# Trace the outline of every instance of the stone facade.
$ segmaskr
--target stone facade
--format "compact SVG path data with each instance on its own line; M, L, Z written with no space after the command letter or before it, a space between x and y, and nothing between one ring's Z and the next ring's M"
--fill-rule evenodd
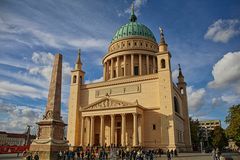
M49 89L48 100L45 113L41 121L37 123L39 127L37 137L33 142L30 147L30 151L39 153L40 159L49 160L53 160L57 159L57 153L60 151L67 150L68 148L68 141L64 140L64 129L66 125L63 121L61 115L61 91L62 69L62 56L61 54L57 54L56 53L52 72L52 76Z
M140 146L148 148L176 149L190 151L191 147L186 86L180 66L177 86L172 80L171 63L171 55L165 42L163 33L161 29L161 39L159 44L152 38L144 36L141 32L141 28L137 28L138 32L131 31L142 35L123 36L119 39L115 39L110 45L107 53L103 58L103 82L88 84L83 84L84 74L82 70L82 63L79 55L72 74L72 78L70 88L68 126L67 138L72 147L92 145L113 145L135 147ZM132 15L131 22L127 26L136 26L136 17ZM117 33L121 35L126 33Z

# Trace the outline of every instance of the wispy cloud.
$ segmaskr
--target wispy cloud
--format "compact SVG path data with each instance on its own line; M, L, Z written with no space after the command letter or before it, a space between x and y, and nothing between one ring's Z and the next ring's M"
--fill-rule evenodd
M7 71L0 69L0 75L10 78L11 78L11 80L15 79L15 81L8 81L6 80L0 81L0 95L4 97L5 96L13 96L26 97L43 99L47 97L48 89L49 84L51 76L53 59L54 59L54 55L52 53L42 52L33 52L32 57L32 61L27 68L23 71L14 72L12 71ZM69 85L65 85L69 83L71 71L72 69L68 63L64 61L63 62L62 68L63 88L63 95L62 100L67 101Z
M27 25L32 22L29 22L25 23L26 21L27 20L23 20L20 24L7 24L7 22L3 21L0 23L4 25L3 26L3 27L0 31L7 34L11 34L12 35L4 36L5 41L7 39L14 41L15 41L28 45L29 47L38 46L45 46L60 49L80 48L88 50L101 50L105 51L107 46L108 42L106 39L102 39L89 37L79 38L69 36L57 35L53 33L48 33L50 32L40 30L35 28L33 24ZM27 34L27 37L22 36Z
M6 81L0 81L0 95L3 96L13 96L11 95L17 96L21 96L19 97L26 96L32 98L41 98L46 97L47 93L46 91L42 91L36 88L30 86L18 84L13 83Z
M237 19L229 19L223 20L225 19L219 19L211 25L209 27L207 32L204 36L205 39L209 39L214 41L215 42L219 42L226 43L232 38L240 34L240 21Z
M137 16L141 14L140 11L141 7L145 5L148 1L149 0L135 0L133 1L135 14L137 15ZM118 15L120 17L126 14L130 14L131 12L132 4L132 2L128 8L123 11L125 12L119 12Z

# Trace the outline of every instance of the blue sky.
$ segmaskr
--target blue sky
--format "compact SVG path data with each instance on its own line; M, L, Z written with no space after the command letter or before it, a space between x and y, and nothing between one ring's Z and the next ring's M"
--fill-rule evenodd
M101 59L107 51L108 46L115 32L119 27L128 22L129 16L129 8L132 2L131 0L90 0L86 1L82 0L43 0L39 1L29 0L0 0L0 7L0 126L1 130L5 130L13 132L24 132L26 124L33 124L41 118L45 107L53 56L56 52L64 55L63 71L62 106L62 112L65 122L67 118L67 108L69 88L70 72L74 65L77 55L77 49L81 47L83 68L86 73L85 81L88 83L102 80L102 70ZM180 63L188 86L189 109L191 116L201 119L219 119L224 120L228 109L231 105L240 103L240 11L240 1L236 0L171 0L134 0L138 22L146 24L152 31L159 42L159 25L164 29L165 37L172 55L172 72L175 82L177 73L177 64Z

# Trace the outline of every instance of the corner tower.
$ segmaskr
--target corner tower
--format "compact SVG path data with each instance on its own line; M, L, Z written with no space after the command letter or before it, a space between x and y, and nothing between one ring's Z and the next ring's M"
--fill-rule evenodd
M78 51L78 56L76 61L74 70L71 71L71 79L70 92L68 110L68 125L67 138L71 147L70 149L74 149L75 147L80 145L81 143L80 139L81 135L80 127L81 121L81 116L79 111L80 107L80 99L81 101L80 94L80 90L81 86L83 83L85 73L82 69L81 54L80 48Z
M174 119L174 115L173 94L173 86L171 68L171 62L170 64L171 55L169 51L168 50L168 46L166 42L164 36L163 31L160 27L160 35L159 52L157 53L157 57L159 86L159 90L160 112L162 116L161 119L162 130L161 137L161 143L163 148L174 149L176 148L175 134Z
M185 146L188 151L191 151L192 149L190 129L189 117L188 108L187 93L186 88L187 84L184 79L184 76L183 76L180 64L179 65L179 70L178 81L177 86L180 91L182 99L182 110L184 121L184 138Z

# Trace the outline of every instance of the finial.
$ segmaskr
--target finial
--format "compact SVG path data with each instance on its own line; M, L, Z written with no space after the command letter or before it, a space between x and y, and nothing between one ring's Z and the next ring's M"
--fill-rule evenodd
M81 49L79 47L78 52L79 57L81 54Z
M160 44L165 44L165 40L163 30L160 26L159 28L160 32Z
M131 10L131 14L130 21L132 22L136 22L137 18L135 14L134 13L134 1L132 4Z
M179 70L180 72L181 68L180 63L179 65L178 63Z

